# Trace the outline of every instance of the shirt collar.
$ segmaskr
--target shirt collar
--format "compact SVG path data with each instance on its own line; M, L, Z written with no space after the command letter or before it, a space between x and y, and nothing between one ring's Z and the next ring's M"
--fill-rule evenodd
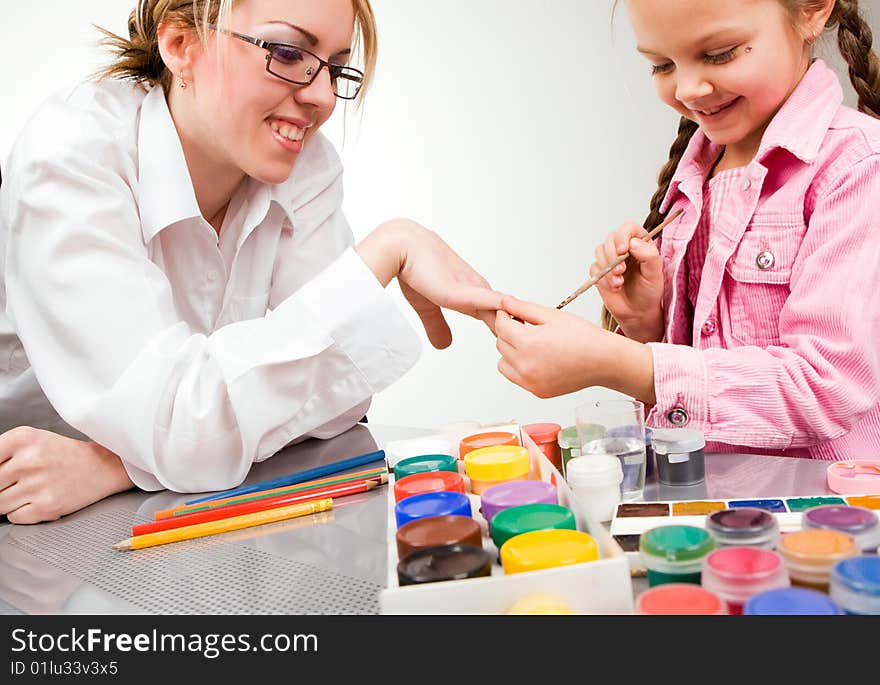
M760 162L775 150L781 148L786 150L806 164L814 162L832 121L843 101L843 93L837 75L820 59L815 59L802 79L769 124L763 136L755 159ZM685 179L705 173L721 152L721 147L709 141L702 129L698 129L690 141L675 173L661 208L662 213L667 210L678 187Z

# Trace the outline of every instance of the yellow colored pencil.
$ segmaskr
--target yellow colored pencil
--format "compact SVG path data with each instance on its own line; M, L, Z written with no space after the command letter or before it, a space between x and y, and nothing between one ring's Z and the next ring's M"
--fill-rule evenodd
M115 544L113 548L119 550L133 550L218 534L321 512L333 509L333 500L329 498L310 502L304 502L239 516L132 537Z

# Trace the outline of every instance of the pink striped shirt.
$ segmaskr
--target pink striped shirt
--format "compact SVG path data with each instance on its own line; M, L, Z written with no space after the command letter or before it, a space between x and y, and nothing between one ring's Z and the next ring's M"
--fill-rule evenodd
M775 454L829 460L876 457L880 450L880 290L877 272L880 261L880 122L842 105L842 90L836 74L818 58L767 128L756 156L747 166L722 172L706 184L706 177L722 150L698 130L679 164L662 210L684 209L683 215L664 230L660 247L664 262L666 331L662 342L650 344L654 360L656 402L647 419L655 427L689 426L705 432L709 450Z

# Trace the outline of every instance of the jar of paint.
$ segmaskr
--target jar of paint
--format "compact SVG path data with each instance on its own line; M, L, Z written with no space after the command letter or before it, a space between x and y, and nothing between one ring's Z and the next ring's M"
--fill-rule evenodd
M427 454L407 458L400 461L395 465L394 470L395 479L399 480L408 476L418 473L441 471L458 472L458 463L454 456L439 454Z
M840 615L844 613L840 606L825 594L815 590L796 587L769 590L752 596L745 604L743 610L743 615Z
M566 507L556 504L531 504L507 508L496 513L492 519L491 536L494 543L499 550L506 541L521 534L538 530L557 529L563 529L576 530L576 521L573 512Z
M523 426L522 429L534 441L536 445L553 465L560 473L562 468L561 457L561 451L557 440L561 425L554 423L534 423Z
M421 437L388 442L384 449L389 469L393 469L403 459L424 455L431 455L435 454L450 455L455 454L453 445L457 445L457 441L451 442L447 437L439 435Z
M678 525L669 525L656 527L644 532L639 539L639 553L647 572L649 587L670 583L687 583L700 584L703 559L716 548L714 539L705 529L694 526Z
M754 547L732 546L714 550L708 554L703 561L701 582L703 587L723 599L727 605L729 615L742 615L744 603L754 595L770 590L789 587L790 583L786 567L781 557L775 551Z
M801 524L803 529L832 529L851 535L862 552L869 553L875 553L880 545L880 520L874 511L856 506L836 505L823 505L803 511Z
M764 510L750 507L726 509L712 513L706 519L705 527L715 539L717 547L736 546L745 546L758 547L770 550L776 549L780 536L779 526L776 517Z
M469 544L455 544L445 546L421 549L410 554L399 561L397 567L398 581L401 586L491 576L491 556L483 549Z
M727 615L726 605L720 597L701 586L689 583L667 583L649 589L641 593L636 600L635 613L641 615Z
M500 557L505 573L512 574L594 561L599 558L598 545L591 535L577 530L565 529L545 530L527 532L510 538L500 548Z
M529 453L525 447L508 445L501 445L476 449L468 452L464 458L465 470L470 480L470 490L473 494L480 495L487 489L498 484L511 481L528 479L531 467L531 463Z
M445 515L412 520L399 528L396 533L396 541L399 559L421 549L445 546L455 544L468 544L482 548L482 533L478 522L470 517L454 515Z
M456 515L471 517L472 513L470 499L466 494L442 491L424 493L405 498L395 504L395 515L398 528L414 520L435 516Z
M693 485L705 481L705 460L704 455L705 439L701 431L687 428L672 428L653 430L652 442L657 468L657 475L660 482L667 485Z
M840 561L832 568L830 586L830 597L841 606L847 614L880 615L880 557L873 555L863 555Z
M557 438L557 442L560 448L561 461L562 465L561 474L565 476L568 461L574 457L581 456L579 438L577 434L576 426L571 426L562 429L558 434ZM601 429L600 425L595 428Z
M824 591L828 590L831 569L837 562L859 554L859 550L854 538L847 534L835 530L817 529L808 529L785 534L778 545L777 550L786 563L792 584L810 587Z
M621 501L620 485L623 479L623 473L620 461L616 456L599 454L575 457L569 460L566 471L566 481L573 494L594 522L607 522L612 520L617 506Z
M552 594L539 592L523 597L515 602L506 613L510 615L570 615L576 613L566 601Z
M467 436L460 441L459 448L459 458L464 459L467 454L473 450L503 445L516 446L521 446L519 438L514 434L509 432L495 431L477 433Z
M428 492L435 492L446 491L466 493L463 477L458 472L444 471L418 473L396 480L393 487L395 502L407 497Z
M492 518L499 512L512 507L533 504L558 504L558 493L556 487L544 481L524 481L512 481L495 485L487 489L482 493L480 511L491 529Z

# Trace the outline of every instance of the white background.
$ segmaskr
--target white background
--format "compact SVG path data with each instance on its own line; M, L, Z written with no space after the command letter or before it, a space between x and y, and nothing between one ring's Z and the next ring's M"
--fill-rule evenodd
M385 219L406 215L437 231L498 289L553 307L586 278L595 245L624 220L642 221L676 128L678 118L655 98L646 62L637 56L622 1L612 26L610 0L373 0L379 31L379 70L364 109L356 113L340 108L324 129L340 149L346 166L346 213L358 240ZM451 422L552 421L572 425L574 407L592 394L607 392L596 388L550 400L539 400L499 375L493 336L479 323L452 313L453 347L436 352L425 340L424 354L415 368L374 400L370 422L435 428ZM54 89L89 75L107 59L95 45L98 36L93 23L123 34L134 0L42 0L30 3L2 0L0 12L0 160L4 161L17 134L32 111ZM600 301L592 290L566 309L597 321ZM835 65L849 87L832 39L826 37L816 53ZM880 37L880 0L861 2L876 34ZM76 135L74 131L48 130L46 136Z

